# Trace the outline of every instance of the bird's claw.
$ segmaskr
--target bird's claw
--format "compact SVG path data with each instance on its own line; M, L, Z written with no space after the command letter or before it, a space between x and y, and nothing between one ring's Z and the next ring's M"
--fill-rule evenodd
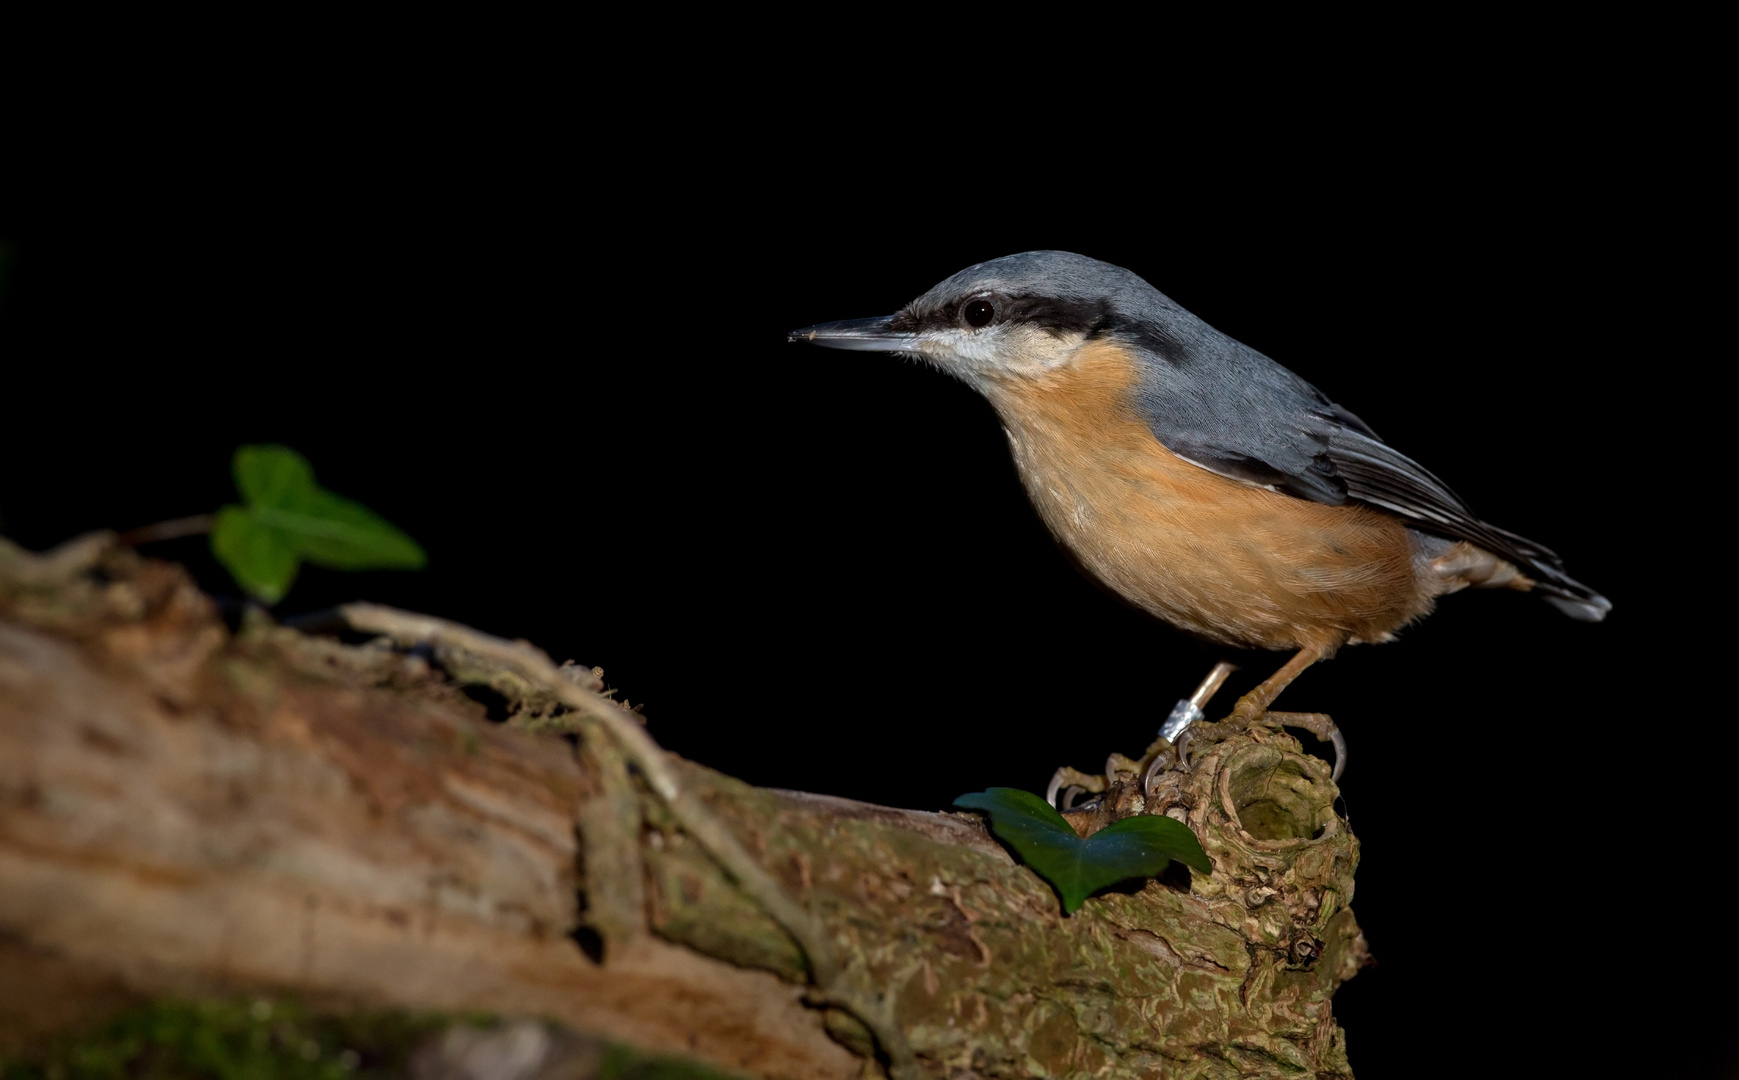
M1288 727L1311 732L1319 741L1330 742L1336 750L1331 779L1337 783L1344 771L1348 755L1345 737L1327 714L1310 713L1271 712L1267 717L1278 727Z
M1084 794L1100 795L1109 787L1106 777L1087 774L1068 766L1057 769L1049 785L1046 796L1047 802L1061 810L1071 809L1075 801Z

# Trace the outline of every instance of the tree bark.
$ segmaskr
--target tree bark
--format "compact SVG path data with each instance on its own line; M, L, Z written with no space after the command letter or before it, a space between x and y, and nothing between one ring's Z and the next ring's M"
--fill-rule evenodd
M147 997L289 991L328 1005L548 1016L575 1028L769 1077L938 1076L1351 1077L1331 995L1367 961L1349 904L1358 845L1336 813L1328 768L1282 733L1260 728L1191 750L1191 769L1165 773L1151 792L1122 785L1100 802L1099 823L1129 812L1166 812L1190 824L1215 865L1207 877L1183 869L1104 893L1064 918L1054 891L992 840L976 815L914 812L751 786L664 754L668 785L596 713L597 676L569 667L577 698L448 643L421 649L381 638L355 647L251 619L232 634L181 571L92 536L40 557L0 542L0 1049L17 1048ZM510 723L491 723L463 686L489 685L514 712ZM732 863L733 843L755 864Z

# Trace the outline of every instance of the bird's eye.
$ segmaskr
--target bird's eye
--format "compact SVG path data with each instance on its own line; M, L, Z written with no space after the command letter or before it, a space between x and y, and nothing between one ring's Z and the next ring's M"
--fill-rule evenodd
M995 309L991 302L982 298L969 301L961 310L961 316L967 324L974 328L981 328L988 325L994 320L996 313Z

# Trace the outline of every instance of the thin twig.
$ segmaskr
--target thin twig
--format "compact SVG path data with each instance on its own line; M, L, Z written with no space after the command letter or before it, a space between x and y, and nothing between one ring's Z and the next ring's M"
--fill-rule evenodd
M200 514L161 522L131 529L121 533L117 538L118 543L127 546L137 546L145 543L176 539L188 536L210 533L216 520L214 514Z
M599 722L611 733L679 823L762 908L794 939L807 957L813 981L828 1001L850 1011L872 1031L889 1060L895 1080L919 1077L915 1057L886 1004L844 980L819 920L793 900L692 793L682 789L663 752L630 713L611 701L566 679L546 654L528 643L506 641L449 621L372 604L344 604L339 610L353 629L388 637L403 645L428 644L460 650L510 670L573 709Z

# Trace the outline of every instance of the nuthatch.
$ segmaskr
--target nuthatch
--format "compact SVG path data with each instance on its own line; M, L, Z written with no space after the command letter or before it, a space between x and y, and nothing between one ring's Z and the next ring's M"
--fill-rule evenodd
M1041 250L983 262L944 280L892 316L827 323L792 332L790 338L833 348L893 352L918 357L967 383L989 400L1003 423L1025 489L1050 530L1087 571L1132 604L1176 626L1223 644L1297 651L1276 673L1239 701L1232 719L1254 722L1301 671L1350 643L1389 641L1398 629L1429 612L1438 596L1468 587L1532 590L1573 618L1599 622L1612 605L1569 576L1552 550L1479 520L1437 477L1381 440L1362 420L1268 357L1218 332L1127 270L1075 254Z

